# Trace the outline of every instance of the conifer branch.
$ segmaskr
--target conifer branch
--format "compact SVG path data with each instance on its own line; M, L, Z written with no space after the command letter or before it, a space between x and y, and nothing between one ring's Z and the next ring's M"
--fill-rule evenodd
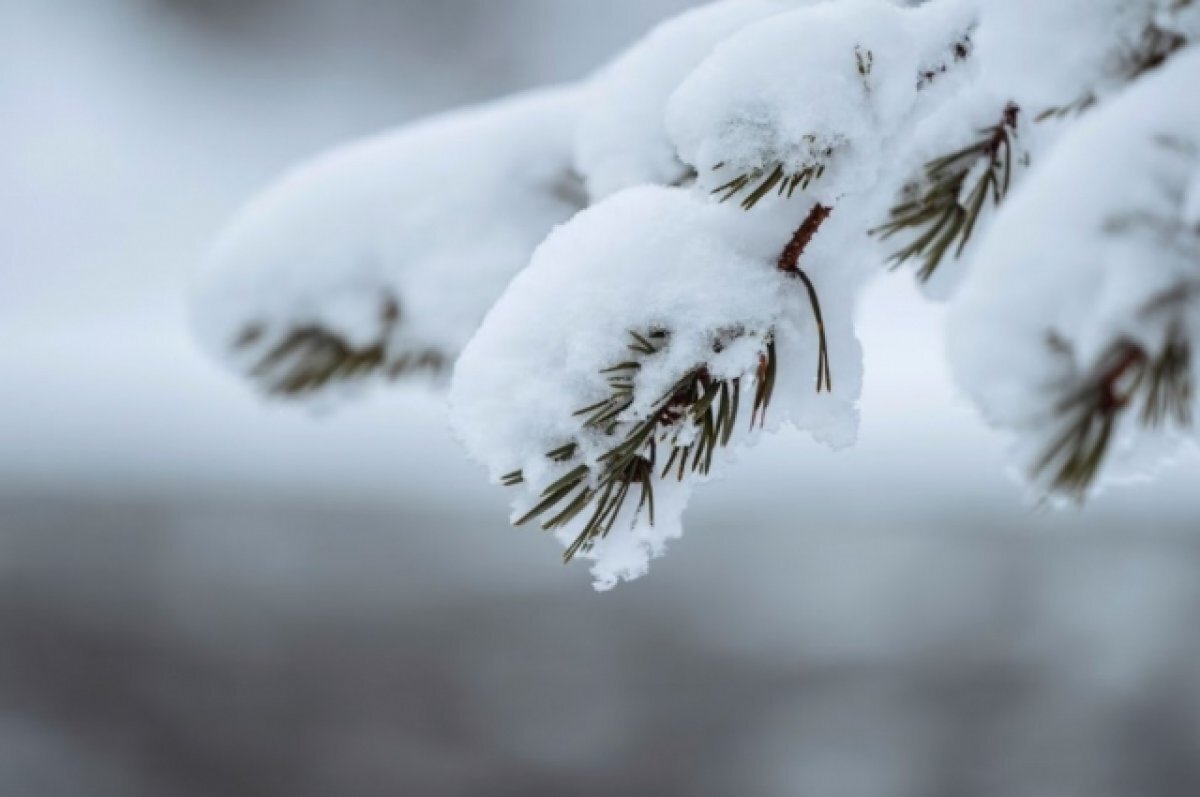
M571 442L547 454L548 460L571 466L563 476L542 491L539 502L515 522L519 526L538 519L545 530L561 529L586 513L588 521L563 556L567 563L610 533L634 487L640 495L634 517L645 511L651 526L654 522L654 480L672 478L682 481L688 474L708 475L716 449L729 445L741 408L741 378L717 379L703 365L689 371L656 403L644 419L630 420L625 416L634 403L636 378L646 362L669 346L669 333L656 329L644 335L631 330L628 359L607 369L608 394L601 400L577 411L583 433L597 433L617 442L591 466L581 460L579 443ZM777 365L774 340L769 334L763 340L752 408L751 425L763 418L773 395ZM713 338L716 351L747 334L744 330L730 330ZM522 470L504 476L501 483L513 487L526 481Z
M711 191L723 203L744 194L741 205L744 210L750 211L773 192L780 197L792 198L797 190L805 190L823 177L836 150L836 144L819 145L817 136L810 134L802 137L801 141L808 146L812 155L808 162L794 168L781 161L771 162L739 174ZM950 70L951 63L963 62L970 57L973 47L971 32L952 44L950 55L951 60L921 72L917 78L917 88L922 91ZM867 94L872 92L871 79L874 73L875 59L874 52L859 45L854 48L855 67ZM711 167L715 173L728 165L723 161Z
M1126 412L1140 404L1139 423L1148 428L1157 428L1169 423L1184 428L1192 426L1192 400L1194 394L1191 347L1180 326L1173 326L1160 353L1152 355L1136 342L1123 339L1113 344L1095 369L1066 395L1056 406L1060 429L1030 471L1035 479L1047 478L1051 491L1081 501L1093 483L1108 453L1117 423Z
M1099 101L1095 95L1090 93L1069 103L1057 106L1053 106L1042 111L1035 117L1035 121L1039 123L1052 119L1058 120L1082 114L1094 106Z
M804 253L814 237L832 213L832 209L817 202L783 251L778 262L779 270L801 280L805 286L810 302L818 332L818 361L817 392L832 391L833 385L828 346L828 339L819 296L814 284L799 264Z
M1125 76L1127 80L1131 82L1160 67L1173 55L1187 45L1188 41L1186 37L1174 31L1165 30L1153 22L1145 29L1136 45L1125 57L1120 70ZM1191 0L1177 0L1172 11L1179 11L1191 5Z
M1175 54L1188 44L1188 39L1177 32L1163 29L1157 22L1153 22L1142 31L1138 39L1123 55L1115 71L1124 82L1132 82L1163 65ZM1035 121L1041 122L1050 119L1057 119L1080 114L1096 105L1099 100L1095 93L1088 93L1068 103L1046 109L1036 116ZM1177 13L1191 6L1195 0L1176 0L1168 11Z
M307 324L294 327L260 353L249 372L269 396L296 399L310 396L336 382L349 382L377 374L396 379L419 373L438 375L446 370L448 357L439 350L428 347L399 352L390 351L388 341L391 332L400 322L399 304L390 299L385 303L381 314L382 330L378 339L366 346L352 344L344 335L316 324ZM244 328L232 346L236 350L262 349L267 332L261 324L252 324Z
M811 184L824 176L828 161L834 153L835 148L831 145L819 148L811 161L795 169L780 162L758 167L734 177L724 184L711 191L712 195L719 195L719 201L723 203L739 195L746 194L741 203L743 210L751 210L774 191L777 196L791 198L797 190L807 190ZM817 146L817 136L807 135L802 139L812 148ZM722 161L713 167L713 171L719 171L727 167Z
M922 183L913 183L906 189L903 201L891 210L888 222L870 231L884 241L904 231L916 237L913 241L892 255L889 261L896 268L913 258L922 261L917 277L928 282L952 249L954 258L960 257L970 240L980 216L989 200L994 207L1000 205L1010 189L1014 155L1013 139L1017 136L1019 108L1010 102L998 124L980 131L980 138L970 145L926 164Z
M654 481L672 478L682 482L688 474L708 476L716 450L728 446L741 413L743 377L715 379L705 364L689 370L653 406L643 419L629 419L628 414L635 401L636 380L646 363L664 351L670 344L670 332L656 328L643 334L631 329L628 358L600 372L607 380L608 395L574 413L580 420L582 434L598 434L615 442L593 465L584 461L579 441L571 441L546 454L548 460L567 467L566 473L541 492L538 502L514 523L519 527L537 519L545 531L560 529L586 514L588 521L563 556L567 563L610 533L635 487L639 498L634 518L647 511L649 524L654 524ZM776 264L779 270L804 282L812 306L819 337L817 391L833 390L825 323L816 287L798 263L833 209L817 203L787 243ZM717 355L735 341L757 336L762 344L755 373L749 426L764 426L777 381L778 359L773 330L759 336L740 327L718 331L712 337L712 352ZM525 472L518 470L501 476L503 486L514 487L526 483Z

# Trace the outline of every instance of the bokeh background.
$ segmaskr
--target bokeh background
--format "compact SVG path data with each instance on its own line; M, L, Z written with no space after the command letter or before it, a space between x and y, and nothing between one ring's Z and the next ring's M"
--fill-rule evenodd
M684 0L0 0L0 794L9 797L404 795L764 795L830 797L1087 797L1200 794L1200 465L1191 457L1156 482L1107 494L1085 510L1056 513L1030 507L1004 471L1003 446L954 392L941 358L941 310L918 299L904 274L880 280L859 308L868 357L861 445L837 455L789 434L749 451L732 477L702 492L689 513L688 534L646 579L605 595L592 594L584 568L561 568L553 541L506 525L505 500L451 441L437 396L399 389L327 418L266 405L203 358L189 339L185 309L188 276L217 229L242 200L288 165L325 147L439 110L543 83L578 79Z

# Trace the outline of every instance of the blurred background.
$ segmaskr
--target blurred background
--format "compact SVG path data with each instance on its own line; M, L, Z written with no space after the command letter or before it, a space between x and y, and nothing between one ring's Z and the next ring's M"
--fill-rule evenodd
M450 440L437 396L396 390L328 418L266 405L196 352L183 312L189 274L223 220L282 168L325 147L435 111L544 83L579 79L685 0L0 0L0 763L0 795L11 797L402 795L730 795L1087 797L1200 794L1200 464L1189 458L1156 482L1108 494L1085 510L1055 514L1029 507L1003 469L1003 445L955 394L941 362L941 310L919 300L902 274L878 282L860 307L868 360L861 445L838 455L788 434L750 451L730 479L703 491L689 512L688 533L642 582L594 595L584 567L561 568L556 544L532 531L507 528L505 500Z

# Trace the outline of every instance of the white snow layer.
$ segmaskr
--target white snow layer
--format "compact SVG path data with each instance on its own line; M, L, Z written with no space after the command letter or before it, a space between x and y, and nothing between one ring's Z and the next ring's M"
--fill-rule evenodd
M817 0L721 0L684 13L665 22L599 72L591 81L585 93L575 152L576 167L584 177L591 197L597 201L621 189L644 184L676 185L687 176L688 168L681 162L664 126L663 109L674 90L712 51L717 44L746 25Z
M770 427L787 417L832 442L852 441L861 364L850 324L848 294L829 287L826 309L835 345L835 378L845 383L832 395L815 392L818 335L801 282L778 271L774 261L787 239L773 242L769 250L747 228L759 221L730 207L711 203L682 188L644 187L624 191L582 213L552 234L489 314L458 362L450 396L452 425L469 450L498 479L508 471L524 470L525 480L514 517L531 508L546 487L579 463L552 463L545 454L573 441L580 445L580 461L592 463L614 445L612 438L582 430L576 412L608 396L606 376L600 372L629 359L630 332L671 331L667 349L645 361L636 381L637 400L622 420L643 420L676 381L696 366L706 364L715 378L743 377L751 386L764 336L773 331L779 348L780 380L767 420ZM693 483L655 477L655 524L630 501L612 533L584 555L592 560L598 588L644 574L650 559L681 533L680 518ZM739 343L714 354L713 334L734 329L745 332ZM746 387L736 440L748 438L751 387ZM587 518L582 518L557 533L565 545L574 540ZM814 242L812 262L839 263ZM813 274L814 282L836 280L836 273Z
M986 210L961 263L947 262L929 290L946 296L963 280L952 314L949 348L958 379L994 423L1016 431L1025 463L1053 432L1055 404L1046 395L1092 369L1116 336L1161 349L1166 326L1141 310L1169 290L1195 291L1200 198L1200 103L1188 102L1200 77L1197 54L1183 53L1121 95L1121 87L1200 32L1200 3L1187 0L936 0L911 7L887 0L723 0L666 22L580 88L543 92L440 118L333 153L298 170L251 204L221 239L196 291L195 316L206 345L247 372L254 361L233 344L254 327L270 345L295 328L327 328L357 348L383 344L389 354L436 348L457 361L450 396L452 426L494 480L522 472L513 518L527 513L563 474L584 464L594 485L614 437L584 425L577 413L610 395L607 370L630 359L630 333L668 332L663 349L641 360L632 403L618 421L627 427L650 418L681 377L704 365L715 379L740 379L748 385L732 447L718 450L713 476L756 434L747 409L766 339L778 346L779 380L765 428L791 423L832 447L854 442L862 371L852 312L859 288L885 257L868 233L927 162L975 142L1015 102L1023 122L1013 168L1033 165L998 211ZM681 530L681 515L699 475L666 480L655 473L655 523L630 499L610 534L583 552L601 589L638 576ZM817 391L818 330L803 282L778 270L779 253L817 203L832 210L799 261L820 297L829 344L834 389ZM719 186L747 174L752 189L778 167L790 176L810 169L813 182L792 195L773 190L749 212L709 196ZM574 541L590 511L554 533L565 546ZM1037 112L1060 107L1080 112L1098 102L1078 123L1074 111L1034 125ZM1134 428L1121 427L1118 448L1133 449ZM546 456L574 444L568 463Z
M845 0L815 5L752 25L727 39L676 91L667 109L667 126L683 160L696 168L701 186L711 190L740 174L771 171L780 164L788 175L823 165L829 171L813 182L813 195L831 203L846 194L875 186L894 156L894 137L924 107L943 94L938 80L922 92L920 74L941 69L954 60L954 45L965 37L974 22L973 3L944 0L916 9L904 9L887 0Z
M1049 108L1066 107L1111 93L1135 76L1130 72L1152 52L1163 47L1162 35L1170 33L1192 40L1200 33L1200 4L1185 0L982 0L984 10L978 38L979 52L990 86L1023 104L1033 116Z
M1200 102L1180 100L1194 96L1200 77L1200 52L1185 52L1082 120L1012 196L992 226L952 308L948 336L950 357L957 380L993 423L1016 434L1019 462L1025 467L1045 448L1060 421L1054 397L1081 375L1091 372L1114 340L1129 339L1154 352L1162 350L1169 323L1182 321L1196 351L1198 318L1154 311L1156 300L1177 290L1194 291L1200 276L1200 230L1187 200L1200 176ZM1105 476L1122 476L1144 464L1138 448L1162 449L1132 418L1126 418L1116 437L1117 458L1111 458Z
M262 353L293 329L325 329L356 349L383 343L391 360L412 351L436 350L452 361L500 292L552 227L571 217L582 206L582 190L572 175L570 159L578 100L574 89L555 89L522 95L471 110L449 114L338 149L298 167L249 203L220 237L197 281L192 306L194 321L204 346L239 371L247 372ZM253 352L239 351L236 342L252 328L260 333Z

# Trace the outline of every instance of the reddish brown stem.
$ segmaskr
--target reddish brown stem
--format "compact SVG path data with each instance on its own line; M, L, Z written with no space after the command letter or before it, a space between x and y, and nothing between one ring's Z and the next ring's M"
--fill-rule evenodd
M799 262L805 251L821 227L831 214L832 209L817 202L797 230L790 241L781 254L778 263L778 268L782 271L794 274L802 272L799 266Z
M1100 382L1099 410L1106 415L1125 409L1132 396L1120 391L1120 384L1129 372L1142 367L1146 363L1147 355L1140 347L1132 344L1126 346L1119 359L1102 375Z
M781 254L777 264L780 271L801 280L806 288L814 316L819 336L819 354L817 384L817 392L832 391L832 376L828 353L827 336L819 297L814 284L799 264L804 253L822 226L832 213L832 208L817 202L799 227Z

